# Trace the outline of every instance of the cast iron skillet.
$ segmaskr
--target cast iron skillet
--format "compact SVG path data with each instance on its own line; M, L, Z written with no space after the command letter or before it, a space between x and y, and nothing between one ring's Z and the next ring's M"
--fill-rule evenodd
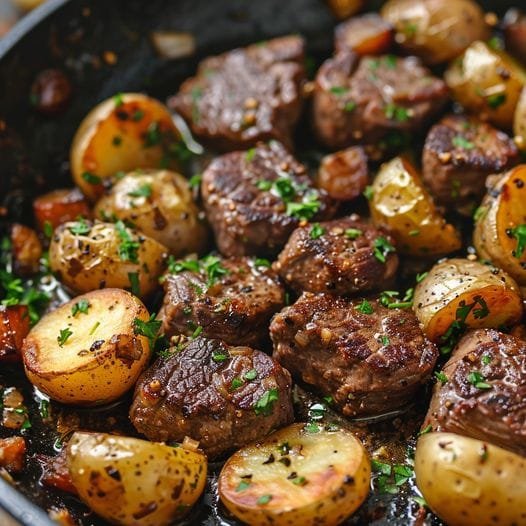
M32 199L38 194L55 187L72 185L67 162L70 141L82 117L96 104L120 91L144 91L163 100L175 91L182 80L194 72L198 60L208 55L288 33L299 33L306 37L309 56L319 60L331 53L333 29L336 21L322 0L147 0L50 0L22 20L0 44L0 207L0 235L4 233L8 222L30 218ZM38 474L31 473L21 483L19 492L0 478L0 507L23 526L45 526L53 524L43 510L30 501L36 501L42 506L60 505L77 506L77 517L86 511L67 498L47 493L38 485ZM74 96L67 110L58 117L44 118L32 109L29 98L31 84L38 72L51 67L63 69L74 84ZM368 512L353 519L349 524L404 525L414 523L414 508L408 492L396 497L379 497L373 494L367 503ZM197 41L197 52L193 57L180 60L165 60L156 55L150 41L150 32L156 29L192 32ZM213 501L213 478L201 503L187 522L192 525L235 524L224 517ZM37 428L28 440L29 453L51 453L48 432ZM479 0L485 9L502 13L506 8L518 4L517 0ZM106 65L100 58L105 51L114 51L118 59L115 65ZM391 433L391 425L388 421L372 432ZM103 524L89 515L83 524ZM0 508L0 524L10 524L8 517L3 515ZM435 518L428 516L423 524L440 524ZM369 1L370 9L378 8L382 0ZM0 371L0 384L6 371Z

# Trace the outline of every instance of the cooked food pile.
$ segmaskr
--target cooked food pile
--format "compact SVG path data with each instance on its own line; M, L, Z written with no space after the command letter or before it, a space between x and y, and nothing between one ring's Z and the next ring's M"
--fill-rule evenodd
M337 525L367 508L368 493L412 491L420 517L436 515L449 526L526 525L526 329L524 325L526 274L526 117L526 15L513 9L500 21L472 0L388 0L379 13L358 14L336 26L333 51L309 78L305 64L310 44L299 35L284 36L203 59L165 104L141 93L119 93L90 110L72 139L70 165L74 188L54 189L34 200L34 221L12 225L1 246L0 364L22 369L41 400L40 418L62 436L54 455L39 453L44 483L55 492L69 492L110 523L128 526L166 526L186 518L206 488L209 461L223 464L217 480L208 478L226 516L250 525ZM0 466L15 476L25 469L26 441L32 434L27 402L21 392L4 385L1 400L6 438L0 438ZM401 465L363 431L358 422L389 421L395 428L416 418L417 432L404 435L411 453ZM56 414L107 410L110 403L127 415L127 428L92 428ZM305 393L316 401L305 413L300 406Z

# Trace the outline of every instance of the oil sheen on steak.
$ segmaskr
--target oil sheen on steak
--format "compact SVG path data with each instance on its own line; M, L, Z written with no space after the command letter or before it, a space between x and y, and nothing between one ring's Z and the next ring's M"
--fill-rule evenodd
M137 384L129 416L137 430L152 441L181 441L187 436L199 442L201 447L209 457L216 457L262 437L274 430L291 422L293 418L290 374L268 355L250 348L228 346L220 341L199 337L186 343L181 343L172 349L169 358L161 357L142 375Z
M385 308L375 299L364 300L360 299L350 300L325 294L304 293L296 303L277 314L271 324L271 336L274 346L274 357L298 379L314 387L321 394L331 396L336 407L346 416L377 415L399 408L411 400L421 385L429 379L438 356L437 347L426 339L413 312L409 310Z

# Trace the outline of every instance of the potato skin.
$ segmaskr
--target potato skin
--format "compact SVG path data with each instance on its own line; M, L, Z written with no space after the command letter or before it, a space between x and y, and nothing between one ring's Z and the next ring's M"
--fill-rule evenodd
M526 88L523 88L516 107L514 115L513 125L514 139L517 146L521 151L526 151Z
M506 271L522 286L526 285L526 250L523 250L522 254L516 255L519 239L512 234L515 228L526 225L526 165L520 165L499 177L488 180L490 186L477 215L477 219L473 236L474 245L480 257L490 260L495 265Z
M486 39L490 33L484 19L484 12L474 0L390 0L384 4L381 12L382 16L396 28L396 40L406 53L418 55L426 63L432 65L448 61L456 57L464 51L473 41Z
M449 526L491 526L497 524L508 525L525 523L524 495L526 494L526 459L516 454L482 441L450 433L429 433L420 437L417 444L415 456L415 471L417 485L430 508Z
M460 236L454 227L447 223L437 210L431 197L423 185L420 177L409 161L402 157L397 157L389 162L383 164L372 185L373 194L369 202L370 213L375 224L389 229L396 242L397 249L402 253L417 256L429 256L444 255L459 249L461 245Z
M179 137L168 110L161 102L140 93L128 93L115 96L100 103L91 110L81 123L74 137L70 151L70 164L74 181L91 202L102 195L104 181L110 179L118 172L126 172L140 168L159 168L164 161L168 160L171 167L176 168L177 164L172 156L168 155ZM86 178L85 173L90 174L101 180Z
M40 230L43 231L47 222L54 228L67 221L75 221L78 217L91 218L91 212L86 199L77 187L73 189L58 189L39 196L33 202L33 209L36 221Z
M147 296L158 287L158 278L163 271L165 258L168 250L158 242L131 229L126 228L132 241L138 243L135 262L120 254L119 250L124 244L116 224L102 222L86 223L90 230L84 234L76 234L71 231L79 223L69 222L60 226L55 230L51 243L49 253L51 270L57 275L61 282L76 293L82 293L106 287L121 288L131 290L132 286L129 274L138 274L139 290L134 292L141 297Z
M113 215L119 219L133 223L138 230L167 247L174 256L179 257L189 253L201 253L207 245L208 235L204 221L199 218L199 209L195 204L186 179L177 173L166 170L130 172L117 182L108 193L99 200L95 208L95 216L102 219ZM142 190L151 195L137 195Z
M454 61L445 73L445 80L452 93L453 98L461 104L467 111L478 115L481 120L487 120L501 128L510 129L513 124L515 110L523 87L526 82L526 74L523 68L511 57L503 51L491 49L485 42L477 41L468 47L461 57Z
M182 518L203 492L206 483L207 465L206 457L202 453L185 449L181 447L176 448L139 439L98 433L74 432L67 446L67 461L73 482L82 500L98 514L114 524L141 526L166 526Z
M368 456L361 443L347 430L328 431L315 423L316 431L312 432L306 424L296 423L272 434L261 442L255 443L240 450L229 459L221 471L218 488L220 498L225 505L239 520L251 526L290 526L307 526L339 524L353 513L365 499L369 491L371 468ZM242 477L247 473L253 474L249 480ZM240 490L243 480L247 486ZM289 451L284 452L283 443Z
M464 322L469 328L495 328L514 325L520 321L523 311L521 294L517 283L505 272L497 268L463 258L452 258L436 264L415 288L413 307L427 337L436 343L455 320L458 307L463 302L468 305L474 302L477 297L483 298L487 306L488 313L478 318L475 308L471 310Z
M53 399L66 404L89 405L104 404L117 399L134 385L136 380L148 363L151 353L148 338L134 332L134 319L149 321L148 311L139 299L124 290L116 289L102 289L77 297L47 314L31 329L22 346L22 355L27 378L36 386ZM72 308L81 301L86 301L90 305L86 312L77 312L74 316ZM63 345L59 344L58 337L67 328L72 332Z

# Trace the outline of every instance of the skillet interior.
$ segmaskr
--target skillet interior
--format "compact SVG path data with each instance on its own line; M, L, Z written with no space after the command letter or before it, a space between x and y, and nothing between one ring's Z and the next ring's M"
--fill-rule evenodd
M331 52L333 27L336 21L321 0L267 0L256 2L241 0L127 0L105 0L77 1L52 0L41 12L52 12L39 21L41 14L33 13L34 24L27 23L28 31L24 35L15 34L0 45L0 122L5 122L4 130L0 125L0 204L8 209L7 219L0 217L0 235L8 221L28 219L32 197L50 188L71 184L67 162L70 141L82 117L98 102L120 91L145 91L162 100L175 91L179 83L194 72L196 63L205 56L282 34L299 32L306 37L309 55L319 60ZM55 119L41 117L31 109L29 98L30 86L37 72L50 67L64 68L74 85L74 96L68 110ZM412 489L410 484L398 497L372 494L362 511L347 524L407 525L414 522L418 507L411 501ZM170 61L158 58L148 38L153 29L165 29L191 32L197 39L197 54L189 59ZM37 469L29 471L22 484L22 491L41 506L71 504L80 517L86 509L75 504L73 500L42 489L37 483L39 474ZM394 443L399 462L404 460L406 440L398 440L400 435L411 434L419 424L416 410L405 418L409 423L394 433L391 421L373 427L372 441ZM188 520L188 524L236 524L226 520L216 506L212 478L207 494ZM29 443L29 452L51 453L54 436L36 425ZM91 415L81 414L81 418L89 418L93 429L107 430L105 422L106 412ZM500 12L517 1L480 2L486 8ZM114 51L118 58L117 64L110 66L99 60L104 51ZM39 525L38 519L25 517L25 524ZM103 524L92 517L85 518L85 524ZM441 524L429 515L424 524ZM9 496L0 487L0 503ZM31 393L26 383L26 400L30 399ZM33 403L30 409L36 414L39 408ZM297 406L304 409L309 406L307 401ZM15 383L25 384L20 374ZM120 419L126 420L125 411L120 411ZM383 2L370 2L371 9ZM384 438L378 441L376 430Z

